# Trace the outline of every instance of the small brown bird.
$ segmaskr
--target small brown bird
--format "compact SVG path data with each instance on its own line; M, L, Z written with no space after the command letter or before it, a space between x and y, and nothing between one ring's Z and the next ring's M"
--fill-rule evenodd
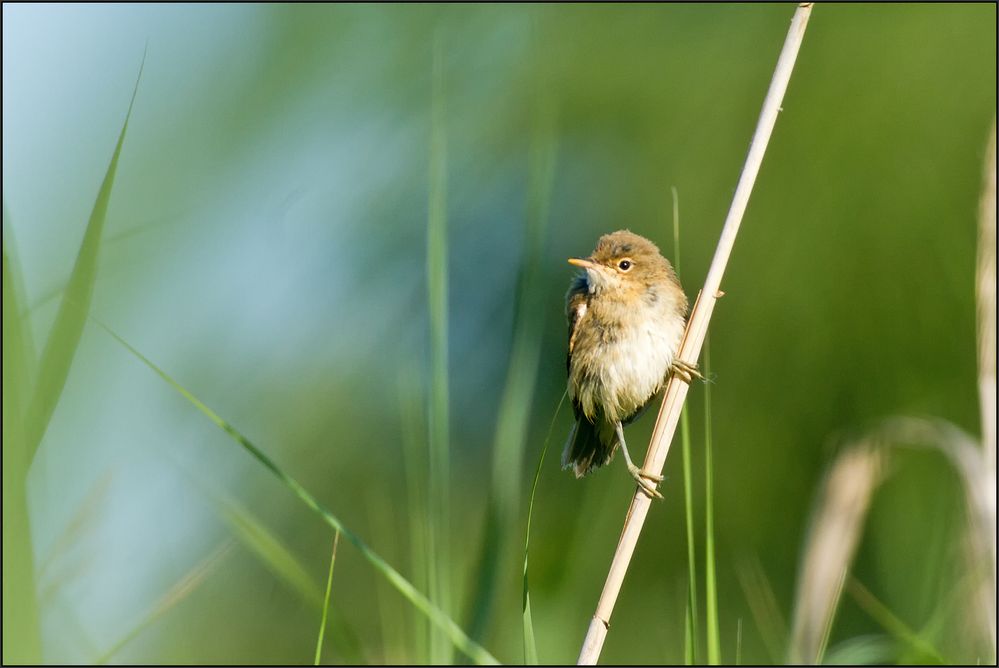
M689 382L692 376L699 376L695 367L676 360L685 327L688 302L670 262L662 256L654 242L623 229L601 237L593 253L587 259L571 258L568 262L586 271L573 279L565 299L569 330L567 363L568 389L576 420L563 451L562 467L571 467L578 478L609 462L620 444L631 475L647 495L662 498L655 485L663 478L635 466L626 445L622 427L638 418L674 372Z

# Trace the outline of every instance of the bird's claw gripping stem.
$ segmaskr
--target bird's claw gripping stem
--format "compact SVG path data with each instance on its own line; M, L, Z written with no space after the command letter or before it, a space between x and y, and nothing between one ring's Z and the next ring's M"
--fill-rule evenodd
M663 481L663 476L650 473L633 465L628 465L629 472L640 488L649 498L654 498L663 499L662 495L656 488L656 483Z
M690 386L694 378L705 380L704 376L700 373L696 363L688 363L677 358L673 363L671 369L673 375L679 378L684 382Z

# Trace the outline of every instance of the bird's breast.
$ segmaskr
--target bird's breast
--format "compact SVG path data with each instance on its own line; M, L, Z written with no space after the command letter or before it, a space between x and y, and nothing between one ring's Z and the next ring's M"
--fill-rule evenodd
M663 385L676 355L685 325L684 316L661 302L652 304L640 302L629 310L623 311L615 304L609 314L595 299L585 311L585 321L579 323L569 371L569 394L579 402L585 414L592 419L600 415L611 421L626 420L646 404Z

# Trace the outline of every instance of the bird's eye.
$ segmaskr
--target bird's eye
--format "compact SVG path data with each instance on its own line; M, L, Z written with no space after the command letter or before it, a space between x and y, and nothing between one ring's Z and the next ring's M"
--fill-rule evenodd
M623 271L627 271L631 269L633 262L627 259L619 261L618 265L619 269Z

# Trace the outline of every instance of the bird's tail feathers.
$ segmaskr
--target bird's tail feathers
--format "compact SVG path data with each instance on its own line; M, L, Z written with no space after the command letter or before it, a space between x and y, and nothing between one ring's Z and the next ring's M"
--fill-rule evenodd
M617 438L614 427L610 425L603 425L603 421L598 421L604 426L598 426L592 423L584 416L580 414L571 430L562 454L562 469L572 468L576 477L581 478L593 470L610 462L618 445Z

